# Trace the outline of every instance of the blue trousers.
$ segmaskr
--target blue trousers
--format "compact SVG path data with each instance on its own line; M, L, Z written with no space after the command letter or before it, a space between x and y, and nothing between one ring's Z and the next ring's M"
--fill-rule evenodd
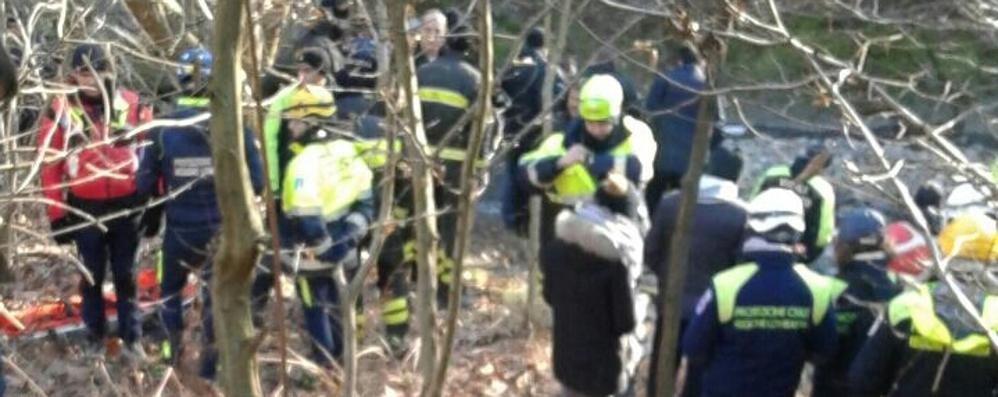
M314 360L321 365L325 365L342 356L343 350L343 337L340 313L338 292L330 270L328 275L316 275L298 276L296 282L298 294L302 302L306 329L312 341Z
M106 274L106 269L110 265L117 300L116 304L118 319L118 335L127 343L136 342L141 334L141 324L138 317L135 276L134 272L139 238L134 217L124 217L115 219L105 223L108 231L104 232L93 226L80 230L74 234L74 239L84 265L93 277L94 285L89 284L85 279L80 282L82 301L81 315L93 338L102 338L106 336L107 326L102 288Z
M182 291L187 282L189 274L193 271L199 271L203 279L201 293L203 303L202 322L202 343L200 371L198 375L210 379L214 378L217 366L217 350L214 344L214 330L212 322L210 293L207 285L211 274L211 261L208 245L217 232L217 225L209 225L194 227L180 227L168 224L165 231L162 249L162 259L157 270L163 304L160 317L167 334L169 345L164 346L164 356L175 364L181 355L182 346L180 345L184 328Z

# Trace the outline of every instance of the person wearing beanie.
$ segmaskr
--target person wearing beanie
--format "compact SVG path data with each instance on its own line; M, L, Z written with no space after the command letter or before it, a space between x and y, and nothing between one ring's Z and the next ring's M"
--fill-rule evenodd
M61 244L75 243L84 265L93 277L93 284L81 277L82 315L88 330L87 351L94 353L100 352L108 335L103 286L107 267L110 266L117 299L118 337L122 338L127 356L143 361L145 356L140 340L141 327L136 306L136 287L134 273L140 235L138 214L129 215L104 222L105 230L93 225L70 231L71 227L84 223L84 218L66 210L66 206L73 207L95 218L133 208L137 203L135 176L143 144L143 136L129 134L132 129L152 118L151 108L140 104L139 96L134 92L116 87L112 60L102 46L84 43L74 50L70 59L67 83L78 88L74 94L55 96L39 124L38 151L45 157L40 172L42 192L49 203L47 213L56 241Z
M717 274L695 306L694 316L682 340L682 353L687 375L683 396L794 396L805 361L819 364L835 353L836 337L833 280L812 271L802 264L796 264L796 247L805 230L804 210L801 198L790 189L772 188L761 193L748 204L747 236L742 246L743 263Z
M346 0L321 0L319 4L323 12L327 15L327 19L334 19L345 20L349 18L351 14L350 5L350 1Z
M650 118L656 141L663 148L657 154L655 162L655 177L649 185L646 196L649 207L654 211L654 206L665 192L679 188L681 180L687 169L694 136L701 92L705 89L706 76L703 63L697 55L696 49L689 44L683 44L676 53L677 62L675 66L656 77L646 98L645 108Z
M835 227L836 195L833 187L822 174L831 165L832 157L828 149L821 144L816 144L809 147L789 165L777 165L766 170L753 189L752 196L768 188L779 187L793 190L804 200L806 229L802 240L805 249L801 258L808 264L818 258L831 241Z
M719 172L706 174L701 178L696 205L692 221L686 279L684 283L680 320L680 331L678 341L682 340L683 332L693 317L695 304L704 290L709 286L712 277L718 273L736 265L740 254L748 215L747 205L738 198L737 173ZM675 230L681 199L680 191L673 191L664 195L658 203L658 207L652 214L652 226L645 243L645 263L658 277L660 291L664 291L667 280L669 249ZM654 395L658 373L656 369L662 322L657 322L655 340L648 385L649 395ZM662 306L665 302L660 299L657 303Z
M532 27L519 57L515 59L508 70L501 78L500 82L503 93L510 99L510 103L503 113L503 138L508 141L516 139L522 130L526 129L524 135L520 136L518 141L512 142L513 146L506 159L507 179L503 186L503 204L502 215L506 226L514 231L525 233L529 218L528 209L529 192L516 183L516 172L519 159L523 154L536 146L543 131L541 123L536 119L543 109L543 87L548 67L543 30ZM566 89L559 69L555 68L555 73L551 95L553 101Z
M312 77L308 78L307 84L328 86L333 76L344 65L344 57L339 48L347 35L340 26L343 22L336 15L338 9L348 10L348 1L334 1L319 7L321 17L312 19L303 24L292 25L281 39L273 67L284 74L297 75L299 83L302 79L300 66L304 63L300 56L306 51L321 53L317 58L311 55L306 62L314 72ZM288 83L287 78L268 72L261 77L261 89L263 97L268 98L280 93Z
M709 156L706 168L706 173L731 181L737 184L740 178L744 162L742 154L740 150L733 141L726 139L719 126L715 125L711 141Z
M374 103L373 96L377 83L378 65L376 55L377 48L374 41L366 37L356 37L350 41L347 59L343 68L336 72L335 77L336 84L342 89L336 96L337 117L344 120L355 119L366 113Z
M816 367L812 384L812 397L849 395L848 372L852 361L866 340L871 328L889 300L902 290L888 274L887 265L890 258L885 250L885 233L886 223L882 214L875 210L861 207L841 211L837 216L837 232L832 244L838 269L835 284L838 343L836 354L827 362Z
M561 211L557 216L555 238L541 250L540 262L543 273L543 298L551 305L553 316L552 343L552 358L554 375L569 396L603 396L630 391L635 368L632 358L641 355L639 343L629 343L629 337L645 316L637 310L636 281L642 270L641 255L645 226L641 194L623 174L612 173L604 181L591 199Z
M913 198L916 205L922 213L928 223L930 230L933 234L937 234L941 230L943 221L942 216L943 192L942 186L937 181L928 181L922 185L917 189Z
M287 128L281 116L288 106L293 96L307 86L314 86L325 87L331 82L326 71L331 68L332 60L329 53L319 48L310 47L299 50L294 56L297 79L294 83L285 87L276 94L267 112L263 128L263 138L265 142L269 180L272 190L277 198L280 192L280 173L282 169L282 157L279 153L280 149L287 146L286 138L281 137L281 131Z

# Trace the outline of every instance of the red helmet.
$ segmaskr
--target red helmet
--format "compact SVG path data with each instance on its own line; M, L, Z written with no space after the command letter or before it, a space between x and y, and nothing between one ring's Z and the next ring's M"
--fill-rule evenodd
M930 251L926 240L919 231L906 221L890 223L885 230L885 237L890 247L892 247L893 255L887 266L893 272L918 276L922 274L929 265L930 261Z

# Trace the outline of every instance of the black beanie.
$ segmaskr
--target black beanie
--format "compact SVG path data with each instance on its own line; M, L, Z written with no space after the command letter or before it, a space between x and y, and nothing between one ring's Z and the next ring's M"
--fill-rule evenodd
M82 44L74 50L71 60L71 67L75 70L86 70L88 63L95 71L102 72L110 72L112 67L110 59L105 52L99 45L91 44Z
M530 29L525 39L525 46L529 48L536 49L545 47L545 33L543 29L538 27L535 27Z

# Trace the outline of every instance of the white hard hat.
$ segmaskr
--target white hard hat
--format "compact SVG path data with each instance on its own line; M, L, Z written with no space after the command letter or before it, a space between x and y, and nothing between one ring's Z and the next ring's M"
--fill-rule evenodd
M990 213L991 209L988 202L990 193L986 191L986 187L979 187L969 182L965 182L955 187L946 198L941 208L941 212L945 224L952 219L961 215L978 214L986 214Z
M785 226L797 232L803 233L805 229L803 202L801 198L791 190L782 188L772 188L764 191L755 197L749 204L749 215L748 226L754 232L762 234L775 230L781 226Z

